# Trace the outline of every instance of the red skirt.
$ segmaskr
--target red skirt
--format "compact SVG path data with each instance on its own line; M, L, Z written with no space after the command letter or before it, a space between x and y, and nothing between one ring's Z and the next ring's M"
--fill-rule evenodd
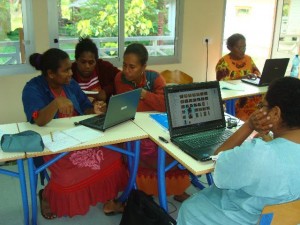
M104 202L116 198L119 192L124 190L128 181L128 171L122 159L122 154L102 147L71 152L67 155L49 167L51 174L51 178L44 191L44 196L49 202L52 212L56 214L58 217L65 216L71 217L77 215L83 215L87 213L90 206L94 206L99 202ZM45 161L52 159L55 155L44 156Z
M141 147L139 167L136 181L138 188L148 194L158 196L157 171L157 166L158 146L154 142L149 139L142 139L141 142ZM175 167L166 173L166 191L167 195L179 195L183 193L191 185L190 181L189 172L186 170L181 170ZM166 166L174 160L171 156L166 154Z

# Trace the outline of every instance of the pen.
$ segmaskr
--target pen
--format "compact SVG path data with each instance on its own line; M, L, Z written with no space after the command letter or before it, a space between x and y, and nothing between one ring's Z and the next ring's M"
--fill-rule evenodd
M164 138L160 136L159 135L159 139L165 143L169 143L168 140L167 140Z
M54 142L53 135L53 134L54 133L50 132L51 141Z

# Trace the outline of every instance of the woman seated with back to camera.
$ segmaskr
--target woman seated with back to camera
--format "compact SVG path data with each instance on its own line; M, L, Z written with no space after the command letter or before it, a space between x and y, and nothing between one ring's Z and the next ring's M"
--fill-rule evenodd
M87 213L90 206L95 205L99 202L105 202L103 212L107 214L119 213L123 211L123 205L119 202L112 200L117 197L118 193L123 190L127 183L128 179L128 174L120 153L101 147L95 147L71 152L50 166L51 177L44 190L40 190L39 194L41 211L42 216L46 219L52 219L56 217L82 215ZM95 101L93 105L77 84L72 78L71 62L67 53L59 49L49 49L43 54L35 53L30 56L30 64L38 70L42 70L42 74L31 79L25 86L23 90L22 98L24 110L28 121L39 126L43 126L49 123L52 119L88 114L100 114L107 110L105 102ZM42 157L46 163L57 155L53 154Z
M256 79L261 74L253 60L250 56L245 54L246 48L246 41L245 37L241 34L236 33L230 36L227 40L227 47L230 52L221 58L218 62L216 66L216 78L218 81L235 80L246 78ZM236 116L241 119L245 121L255 110L255 106L262 100L261 96L246 97L237 100L235 104Z
M123 58L123 71L118 73L115 79L115 88L117 94L129 91L138 88L142 88L140 100L138 106L137 111L141 112L146 111L153 111L166 112L164 94L165 81L159 73L146 69L148 58L148 51L144 45L137 43L132 43L126 49ZM137 177L137 184L139 189L142 190L148 194L154 195L158 195L157 184L157 150L158 146L152 141L149 139L143 139L141 142L140 162ZM190 184L188 171L184 170L181 170L176 167L166 173L166 181L167 195L174 195L174 199L181 202L190 196L185 191ZM165 159L169 162L173 160L171 156L167 155Z
M296 200L300 198L300 163L299 165L300 154L300 80L292 77L286 77L273 81L270 85L264 100L259 104L259 108L250 117L215 153L218 157L215 163L214 178L214 185L207 188L194 195L184 202L179 211L177 222L178 225L205 225L209 224L220 225L228 224L233 225L244 225L257 224L263 208L267 205L279 204ZM247 140L248 136L255 130L264 136L270 131L273 133L273 139L268 142L261 138L254 138L251 140Z

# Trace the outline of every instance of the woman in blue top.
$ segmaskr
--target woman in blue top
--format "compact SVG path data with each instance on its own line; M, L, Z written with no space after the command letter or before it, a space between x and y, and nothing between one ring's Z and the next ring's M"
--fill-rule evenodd
M259 217L264 206L292 201L300 198L300 121L300 80L289 77L285 77L275 81L270 85L264 100L260 105L260 109L254 112L250 117L216 152L218 155L216 162L214 174L214 185L199 192L186 201L179 210L178 221L178 225L214 225L223 224L238 225L257 224ZM255 130L264 135L270 131L273 133L274 140L267 142L259 138L255 138L251 140L245 140Z
M40 190L39 194L41 213L45 219L53 219L56 217L82 215L87 213L90 206L94 206L99 202L105 203L103 210L105 214L110 215L123 212L123 204L114 200L120 191L124 190L128 180L128 175L121 153L109 150L104 147L95 147L71 152L50 166L51 176L50 180L44 189ZM30 56L30 64L38 70L42 70L42 75L33 78L24 86L22 98L24 109L28 121L36 124L43 127L53 119L94 113L99 114L103 113L106 109L106 103L97 101L92 104L76 82L72 78L71 62L67 53L59 49L52 48L41 54L36 53ZM43 157L44 161L48 161L55 157L55 154L49 155Z

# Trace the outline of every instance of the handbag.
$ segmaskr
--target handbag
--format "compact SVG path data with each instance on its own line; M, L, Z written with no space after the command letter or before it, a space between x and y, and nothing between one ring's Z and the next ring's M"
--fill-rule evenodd
M168 213L155 202L152 196L148 195L142 191L138 190L131 190L128 200L123 213L121 221L119 225L175 225L177 224L176 220L171 217Z
M15 134L4 134L1 139L1 147L4 152L39 152L44 150L44 144L42 140L42 138L40 134L34 131L28 130L29 131L25 131Z

